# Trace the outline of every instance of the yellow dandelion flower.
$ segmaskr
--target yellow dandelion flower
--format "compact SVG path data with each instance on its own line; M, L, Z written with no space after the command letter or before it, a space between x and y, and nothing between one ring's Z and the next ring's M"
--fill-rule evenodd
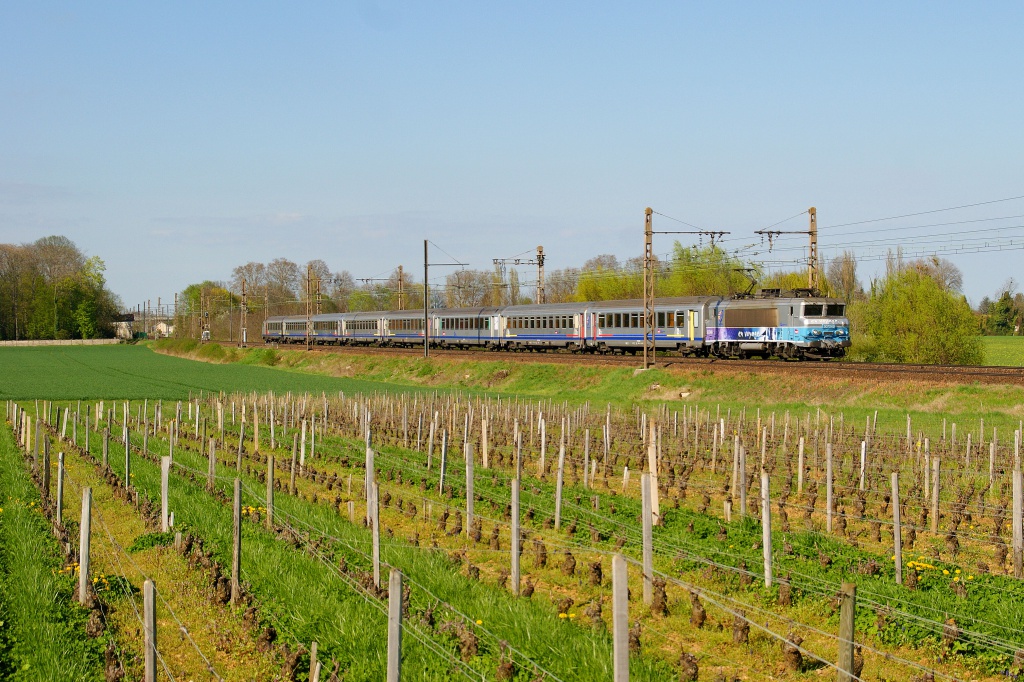
M956 569L955 572L956 574L960 574L961 573L961 569Z
M973 575L969 575L967 578L967 580L973 580L974 578L974 576Z
M954 577L953 580L953 582L957 582L961 579L958 577Z
M948 570L947 569L943 569L943 571L942 571L944 575L948 575L950 574Z
M577 614L573 613L570 613L569 616L570 619L575 618Z
M560 613L559 616L560 619L565 619L567 616L568 615L564 613Z
M477 625L482 625L482 620L479 620L479 618L476 622Z

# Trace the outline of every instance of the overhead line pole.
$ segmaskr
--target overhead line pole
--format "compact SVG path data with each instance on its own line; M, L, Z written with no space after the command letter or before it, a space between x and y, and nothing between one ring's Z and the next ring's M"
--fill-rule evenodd
M755 231L755 233L769 238L769 251L772 250L774 238L783 234L809 234L808 283L808 288L813 292L818 293L820 277L819 273L818 250L818 232L815 207L810 207L807 212L809 216L809 229L788 231L767 229Z
M541 304L545 303L546 293L544 275L545 254L542 246L537 246L537 257L531 259L519 258L496 258L492 259L493 264L499 268L503 288L505 284L506 266L510 263L514 265L537 265L538 271L536 303Z
M655 284L653 234L693 234L710 236L713 246L715 239L730 233L723 231L702 230L684 231L653 231L653 209L648 206L645 211L643 276L644 333L643 346L643 369L651 369L655 364L656 351L655 334L654 300Z
M240 328L240 347L245 348L247 344L247 299L246 280L242 277L241 286L242 284L241 301Z
M536 260L538 267L537 300L538 305L546 303L546 294L544 278L544 266L545 258L543 246L538 246Z
M424 321L424 358L429 357L429 343L430 339L429 320L429 261L428 246L429 240L424 239L424 281L423 285L424 299L423 305ZM455 262L453 263L435 263L434 266L464 266L468 264Z
M305 301L306 305L306 318L305 331L306 351L312 350L312 332L311 328L312 324L311 276L312 272L311 267L307 264L306 291Z

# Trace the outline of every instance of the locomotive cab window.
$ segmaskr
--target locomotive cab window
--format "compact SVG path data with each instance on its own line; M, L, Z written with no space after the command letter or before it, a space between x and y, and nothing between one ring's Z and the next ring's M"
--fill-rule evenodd
M824 306L821 304L805 304L804 309L804 317L822 317L824 310Z
M826 307L826 315L830 317L843 317L845 314L845 305L841 304L828 304Z

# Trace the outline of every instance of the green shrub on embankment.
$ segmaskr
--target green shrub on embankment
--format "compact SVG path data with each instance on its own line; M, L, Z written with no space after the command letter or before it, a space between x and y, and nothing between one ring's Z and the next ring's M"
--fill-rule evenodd
M0 429L0 574L0 680L103 680L102 640L87 637L84 626L89 613L72 600L76 579L74 573L65 571L55 538L50 534L48 522L41 512L39 491L32 484L9 429L4 427Z

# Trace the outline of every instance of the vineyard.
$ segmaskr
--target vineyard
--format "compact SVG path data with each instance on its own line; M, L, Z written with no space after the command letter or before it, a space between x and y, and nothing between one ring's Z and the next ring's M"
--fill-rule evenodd
M23 486L5 485L0 530L5 564L30 564L14 548L31 540L52 560L28 567L60 597L41 619L9 597L0 636L16 639L37 626L64 640L93 679L388 679L619 680L767 679L838 675L840 679L963 680L1018 675L1024 666L1021 495L1019 422L957 424L941 417L883 425L872 414L855 423L840 411L773 412L702 405L627 409L477 396L324 393L209 393L183 400L8 402L2 474ZM38 653L5 646L0 669L16 671Z

